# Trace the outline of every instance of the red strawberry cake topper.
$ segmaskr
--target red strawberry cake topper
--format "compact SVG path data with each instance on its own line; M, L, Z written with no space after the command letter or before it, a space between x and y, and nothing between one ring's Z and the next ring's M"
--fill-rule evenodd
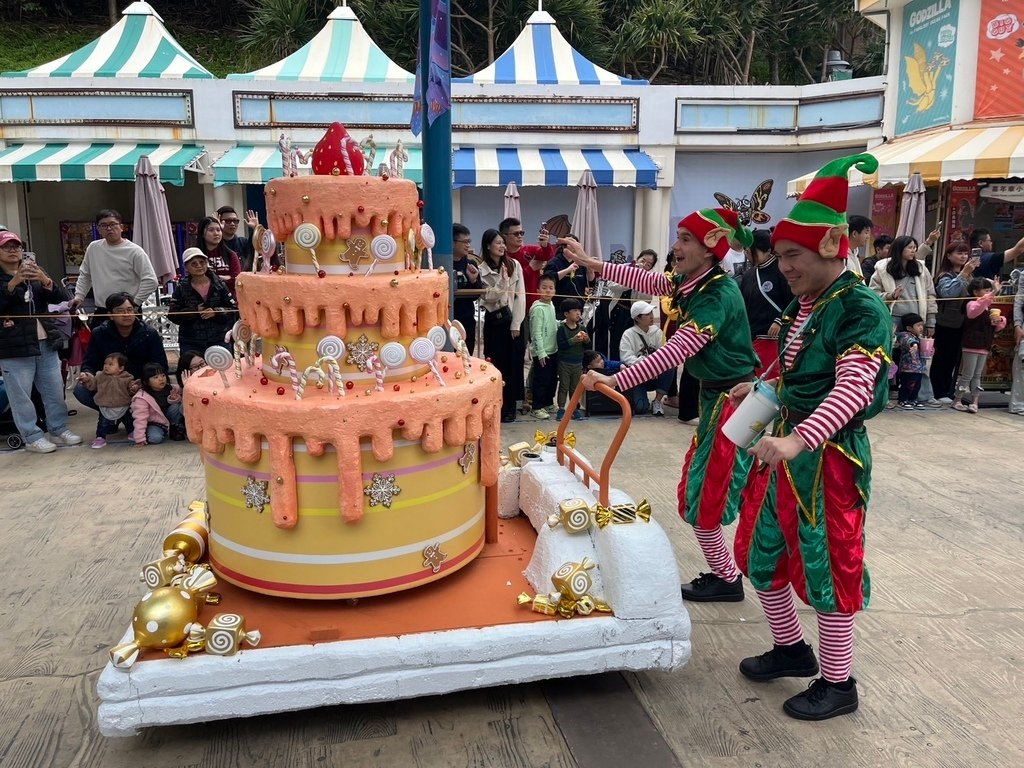
M363 175L365 168L365 160L357 142L351 138L345 126L338 122L331 124L324 136L317 144L312 153L312 170L315 175L347 175L358 176Z

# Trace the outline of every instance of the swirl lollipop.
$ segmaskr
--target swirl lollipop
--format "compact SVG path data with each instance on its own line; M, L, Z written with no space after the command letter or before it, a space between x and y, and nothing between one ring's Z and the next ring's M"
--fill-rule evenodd
M428 260L428 268L432 270L433 268L432 257L432 249L436 243L436 238L434 233L429 224L425 223L421 225L420 232L421 237L427 250Z
M234 362L234 357L229 351L220 346L211 346L204 352L203 357L207 365L219 372L225 387L229 387L229 383L225 372L231 368Z
M409 347L409 354L416 362L428 364L435 377L441 386L447 386L437 365L436 360L437 349L434 344L429 338L423 337L418 337L412 341Z
M440 326L433 326L427 333L427 337L434 345L438 351L444 350L443 349L448 340L448 336L444 329Z
M308 223L303 223L296 228L293 234L294 242L300 247L309 251L315 268L318 272L320 268L315 249L321 242L322 235L319 229L315 225Z
M398 243L391 235L378 235L371 240L370 249L373 260L365 274L369 275L379 261L389 261L397 255L398 251Z
M317 353L319 357L331 357L339 360L344 357L346 350L346 346L344 342L341 338L332 335L322 338L317 345Z
M262 258L262 264L261 271L266 272L270 271L272 257L276 255L277 251L277 242L274 233L269 229L262 229L262 232L258 231L255 239L259 253ZM255 270L258 259L254 259L253 266Z
M384 374L387 374L388 369L396 368L404 364L407 359L407 353L405 348L400 342L388 342L381 347L378 354L378 358L384 370Z

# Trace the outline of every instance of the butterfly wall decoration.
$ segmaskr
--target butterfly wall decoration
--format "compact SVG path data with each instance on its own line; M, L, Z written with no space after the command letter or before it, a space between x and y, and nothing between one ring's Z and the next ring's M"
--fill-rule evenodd
M715 192L713 196L722 207L737 213L740 221L743 225L756 224L764 224L771 220L771 216L764 212L774 183L774 179L766 179L757 185L750 197L741 197L734 199L720 192Z

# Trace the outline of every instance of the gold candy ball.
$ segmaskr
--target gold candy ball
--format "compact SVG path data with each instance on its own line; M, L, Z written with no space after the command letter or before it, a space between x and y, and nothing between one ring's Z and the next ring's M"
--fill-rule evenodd
M182 644L188 635L186 626L196 621L198 612L196 601L190 593L178 587L161 587L146 594L136 606L133 613L132 626L135 641L142 648L171 648Z
M448 359L447 355L443 355L439 358L442 363L446 363L448 360Z
M481 371L486 371L488 366L487 365L486 363L481 363L480 366L479 365Z
M365 395L370 396L372 393L372 388L367 388L365 391Z
M411 382L414 383L416 382L418 378L417 376L413 375L410 379Z
M302 198L303 203L307 203L307 205L310 201L310 199L309 195L303 195Z
M284 296L282 300L283 300L285 304L291 303L291 297L289 296Z
M397 279L392 279L389 284L393 287L398 287L399 285L399 280Z
M455 378L457 379L461 379L463 375L464 374L460 371L456 371L455 374Z

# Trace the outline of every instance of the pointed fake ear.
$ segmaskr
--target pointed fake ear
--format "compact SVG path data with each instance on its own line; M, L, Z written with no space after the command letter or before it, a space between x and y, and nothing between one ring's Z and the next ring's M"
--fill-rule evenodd
M819 245L818 250L820 255L825 258L832 259L836 258L839 252L842 237L847 233L848 225L833 226L826 232Z
M723 237L727 237L731 234L731 230L723 227L717 227L707 232L704 236L703 241L704 245L712 251Z

